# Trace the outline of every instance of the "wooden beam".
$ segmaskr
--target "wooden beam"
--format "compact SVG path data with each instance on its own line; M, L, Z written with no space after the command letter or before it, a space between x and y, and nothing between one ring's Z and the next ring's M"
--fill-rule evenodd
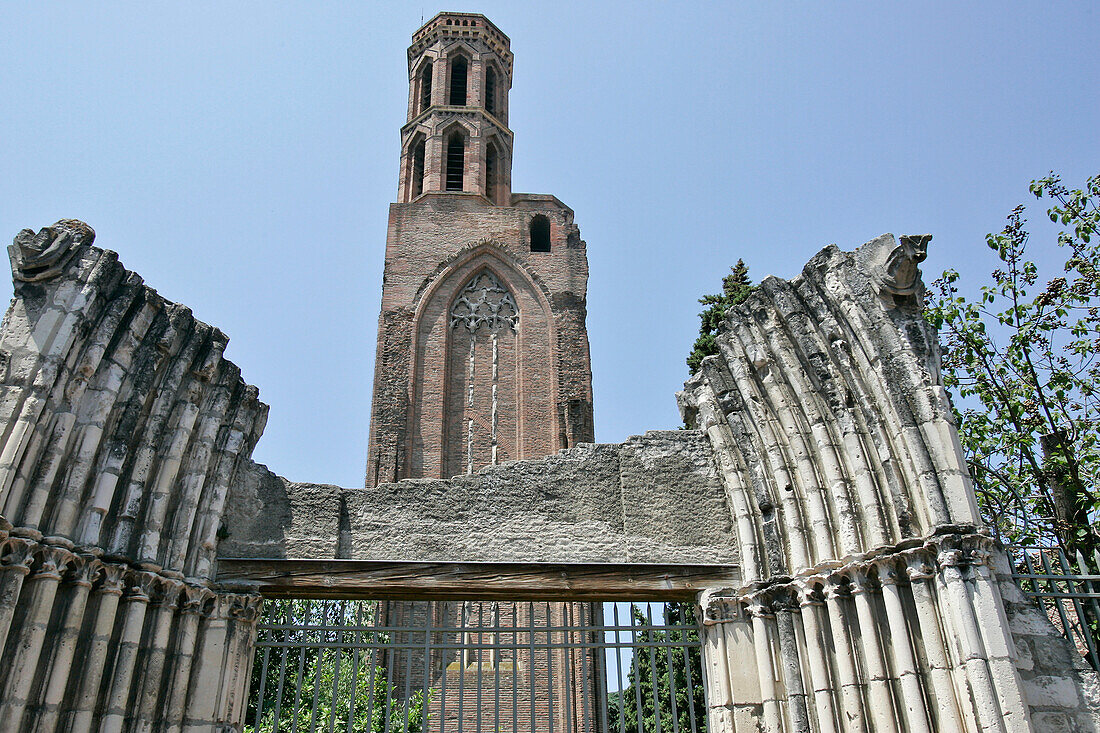
M328 560L304 559L220 558L218 564L217 584L226 590L255 591L269 597L332 598L398 600L692 600L702 589L740 586L741 578L738 566L723 565L590 564L446 562L402 562L336 559Z

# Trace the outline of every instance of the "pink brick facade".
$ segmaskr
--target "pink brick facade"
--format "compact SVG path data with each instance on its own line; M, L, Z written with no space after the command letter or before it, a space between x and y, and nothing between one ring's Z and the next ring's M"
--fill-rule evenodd
M446 478L508 460L543 457L575 443L593 441L591 375L585 317L588 258L571 210L552 196L510 192L511 133L505 126L512 65L507 37L480 15L443 13L418 30L409 52L410 94L409 121L403 129L398 203L390 205L366 485L417 477ZM452 105L454 64L460 56L466 79L465 105ZM491 311L503 298L509 319L488 323L469 311L472 304ZM492 112L485 108L492 89Z

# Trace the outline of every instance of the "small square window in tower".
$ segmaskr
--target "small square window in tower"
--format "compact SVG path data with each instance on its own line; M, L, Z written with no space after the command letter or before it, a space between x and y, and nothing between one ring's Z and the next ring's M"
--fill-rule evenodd
M530 251L535 252L551 252L550 227L549 219L545 216L540 214L533 217L530 223Z
M446 161L446 191L462 191L464 187L464 154L465 143L464 136L459 132L455 132L448 138Z
M459 55L454 58L451 63L451 67L449 97L449 104L453 106L466 106L467 102L467 76L468 62L464 56Z

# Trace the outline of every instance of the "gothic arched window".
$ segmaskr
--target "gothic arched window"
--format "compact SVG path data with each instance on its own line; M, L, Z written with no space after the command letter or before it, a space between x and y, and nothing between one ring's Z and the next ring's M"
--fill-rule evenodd
M467 103L467 79L468 63L466 58L462 55L458 55L451 61L449 99L449 104L453 106L465 106Z
M545 216L540 214L533 217L530 223L530 251L535 252L551 252L550 226L549 219Z
M449 136L446 149L446 165L445 190L452 191L462 191L464 187L465 138L461 132L457 131Z
M433 67L432 63L428 62L424 66L421 72L420 79L420 112L427 110L431 105Z
M497 115L497 75L493 66L489 65L487 69L485 77L484 104L485 109L489 114Z
M496 147L493 143L489 143L487 147L486 154L485 185L485 195L492 203L496 203L496 191L498 180L498 172L499 158Z
M411 175L412 193L412 198L419 196L424 192L425 162L425 140L421 138L413 145L412 177Z
M483 467L519 457L518 426L518 355L516 347L518 335L519 309L515 297L492 271L483 269L471 278L456 296L449 311L448 368L448 400L444 471L446 475L469 474Z

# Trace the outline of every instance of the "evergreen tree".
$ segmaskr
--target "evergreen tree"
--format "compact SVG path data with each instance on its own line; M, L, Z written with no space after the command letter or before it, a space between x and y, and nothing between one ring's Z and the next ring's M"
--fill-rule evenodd
M645 630L638 632L628 675L628 684L622 691L608 695L608 732L661 733L686 732L694 730L705 732L707 719L700 650L697 646L686 647L679 645L659 646L669 642L698 642L699 638L693 603L668 603L665 622L672 627L667 631ZM632 605L633 625L643 627L651 623L638 607Z
M715 338L721 323L731 307L743 302L754 289L748 274L748 268L740 258L735 266L731 267L731 272L723 278L722 293L705 295L698 300L705 308L699 315L701 320L699 334L687 359L687 364L692 375L699 370L703 357L719 353Z

